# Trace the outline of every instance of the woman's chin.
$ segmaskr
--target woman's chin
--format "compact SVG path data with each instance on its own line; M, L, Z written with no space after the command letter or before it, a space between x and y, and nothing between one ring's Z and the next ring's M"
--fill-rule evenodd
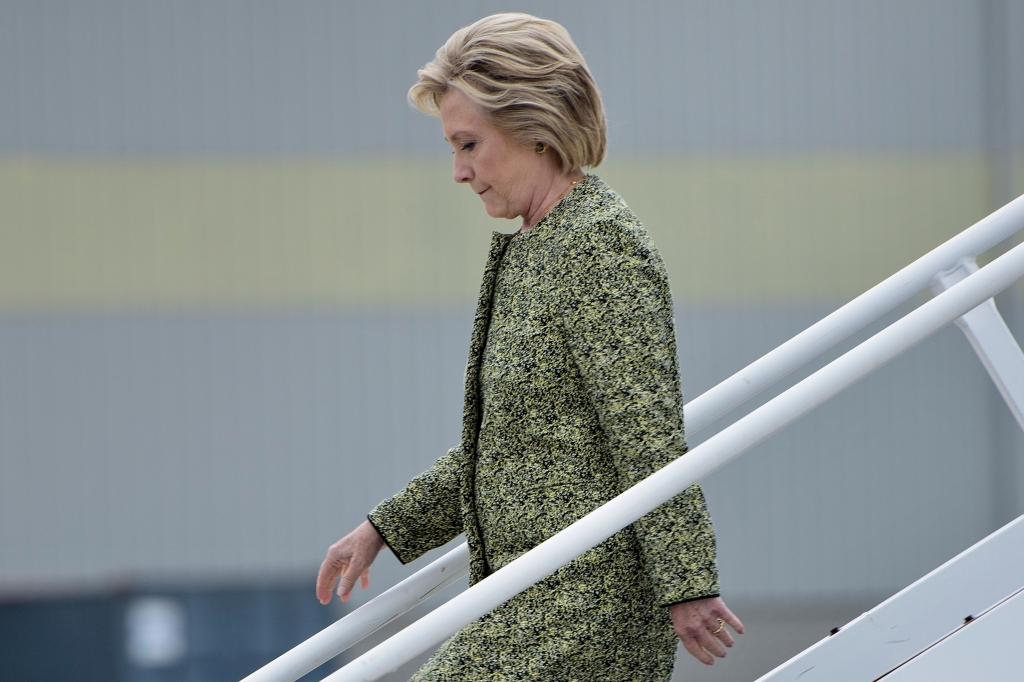
M489 204L485 203L484 208L489 217L494 218L499 218L512 219L516 216L509 216L508 211L506 207L493 206Z

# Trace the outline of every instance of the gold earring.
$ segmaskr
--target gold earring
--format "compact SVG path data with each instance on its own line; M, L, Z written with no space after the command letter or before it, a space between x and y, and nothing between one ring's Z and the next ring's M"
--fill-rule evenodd
M542 142L538 142L536 146L536 151L538 154L542 154L546 152L547 150L547 146Z

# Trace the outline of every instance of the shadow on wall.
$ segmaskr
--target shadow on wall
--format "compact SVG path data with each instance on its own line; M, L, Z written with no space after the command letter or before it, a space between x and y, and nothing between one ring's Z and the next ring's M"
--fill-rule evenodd
M312 597L308 584L260 584L247 586L148 588L86 597L0 602L0 680L27 682L219 682L239 680L277 656L327 626L341 615L340 607L324 608ZM329 663L301 680L318 680L336 668L338 663Z

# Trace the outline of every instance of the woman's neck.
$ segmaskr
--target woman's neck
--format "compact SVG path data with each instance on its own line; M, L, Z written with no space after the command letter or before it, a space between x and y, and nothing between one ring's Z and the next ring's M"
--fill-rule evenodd
M549 189L543 196L542 200L535 203L535 207L531 209L531 213L523 218L523 224L519 231L521 233L527 232L544 218L573 188L585 175L581 170L567 176L559 174L551 184Z

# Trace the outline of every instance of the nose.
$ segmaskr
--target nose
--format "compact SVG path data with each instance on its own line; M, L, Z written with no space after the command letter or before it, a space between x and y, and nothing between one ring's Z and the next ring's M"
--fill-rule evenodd
M473 178L472 168L467 164L461 161L458 154L456 154L453 163L453 180L457 183L469 183Z

